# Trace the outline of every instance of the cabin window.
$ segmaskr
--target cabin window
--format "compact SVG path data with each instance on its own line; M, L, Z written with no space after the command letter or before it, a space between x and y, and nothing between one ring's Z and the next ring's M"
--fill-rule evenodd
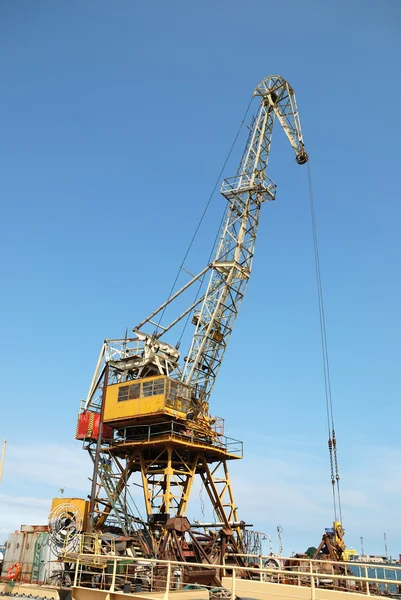
M126 385L119 388L118 395L118 402L131 400L140 398L141 397L147 397L157 395L164 394L164 390L165 384L164 379L159 379L157 380L145 381L141 383L135 383L130 385Z
M137 383L129 386L129 399L136 399L140 397L140 385L141 384Z
M138 383L137 383L125 386L119 388L118 395L118 401L128 401L126 400L136 399L140 397L140 384Z
M189 399L190 397L190 390L188 387L177 382L170 382L170 397L173 399L179 398L182 399Z
M165 383L163 379L157 379L159 380L146 381L142 383L142 390L141 397L145 397L163 394L164 392L164 383Z
M128 400L129 392L129 387L131 386L125 386L118 389L118 401L123 401Z
M153 391L153 395L157 395L164 394L165 389L165 381L162 379L158 379L160 380L156 380L152 383L154 383Z

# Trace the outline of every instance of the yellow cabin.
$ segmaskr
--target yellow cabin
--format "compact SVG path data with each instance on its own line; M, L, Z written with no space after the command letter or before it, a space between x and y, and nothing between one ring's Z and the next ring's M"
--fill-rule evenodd
M141 422L155 421L155 417L172 417L185 420L191 404L191 387L163 375L159 375L110 385L107 387L104 410L104 423L125 425L132 424L137 424Z

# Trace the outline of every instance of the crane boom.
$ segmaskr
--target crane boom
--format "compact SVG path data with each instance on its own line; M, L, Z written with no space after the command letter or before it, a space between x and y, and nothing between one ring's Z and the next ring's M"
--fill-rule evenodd
M240 307L251 272L261 204L275 198L276 185L266 176L275 116L279 120L296 154L296 160L300 164L307 162L308 156L304 148L303 140L294 91L288 83L280 77L274 76L263 80L255 89L254 95L259 96L261 100L258 112L252 126L248 142L236 176L223 181L220 193L229 201L219 239L206 293L199 311L195 313L194 322L196 326L191 345L181 378L183 382L195 386L202 392L203 400L207 403Z
M157 373L169 375L180 380L192 388L201 412L207 413L209 397L227 346L251 272L260 213L261 203L275 199L276 186L266 174L270 152L274 120L278 119L295 153L297 164L307 163L308 156L305 150L294 90L281 76L270 76L258 84L254 91L254 96L260 99L259 109L251 125L247 144L236 175L223 181L220 192L228 202L213 261L175 293L134 328L136 338L120 340L108 340L94 376L85 406L99 405L99 396L94 396L104 360L113 362L124 372L116 380L121 381ZM195 330L184 364L180 364L178 349L159 340L192 311ZM199 297L166 326L160 322L166 308L195 283L207 277L209 271L209 277L206 292ZM146 325L154 328L152 333L143 332Z

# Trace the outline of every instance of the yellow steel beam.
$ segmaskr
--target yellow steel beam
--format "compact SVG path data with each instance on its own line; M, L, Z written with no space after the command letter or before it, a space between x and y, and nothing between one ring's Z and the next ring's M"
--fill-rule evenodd
M226 461L221 461L211 471L204 455L201 458L203 469L200 474L206 490L213 505L219 519L224 523L227 528L230 528L230 522L238 522L237 508L235 504L232 488ZM240 528L236 526L235 530L237 534L237 541L241 542L242 536L242 532ZM219 467L223 467L224 477L218 477L217 474ZM222 486L219 490L218 486Z

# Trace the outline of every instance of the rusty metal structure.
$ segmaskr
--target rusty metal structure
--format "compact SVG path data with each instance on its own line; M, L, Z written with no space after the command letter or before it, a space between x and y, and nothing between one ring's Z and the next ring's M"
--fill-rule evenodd
M87 397L81 406L76 437L82 440L93 461L94 469L88 519L88 530L96 532L114 531L130 542L135 556L154 556L196 562L219 562L226 553L243 551L244 524L240 519L229 474L228 463L242 458L242 443L224 435L224 420L209 413L210 396L250 277L262 204L275 199L276 186L266 174L270 154L274 121L278 120L295 152L296 163L303 164L307 162L294 90L282 77L272 76L263 80L255 89L254 96L259 102L257 113L249 127L249 136L236 175L223 181L220 191L227 204L213 260L134 328L131 337L107 340L103 343ZM217 521L202 529L192 527L186 516L190 496L196 476L201 480ZM189 322L194 326L187 353L181 353L178 331ZM138 508L134 489L143 493L144 515ZM180 307L170 320L166 320L166 310L170 311Z
M346 560L346 548L344 540L344 531L340 522L333 522L333 528L326 529L321 541L312 559L322 559L326 556L330 561L341 562Z

